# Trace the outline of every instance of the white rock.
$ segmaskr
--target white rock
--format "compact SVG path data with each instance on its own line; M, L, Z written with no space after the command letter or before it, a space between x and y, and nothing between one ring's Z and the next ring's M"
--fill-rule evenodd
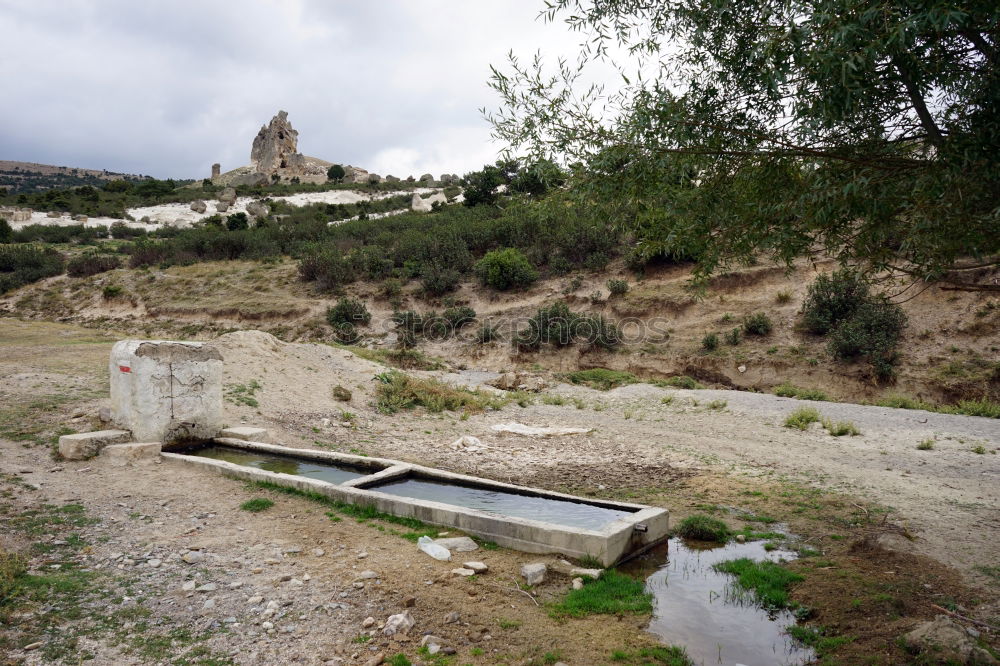
M582 578L578 577L572 580L572 589L579 590L583 588L584 584Z
M434 543L448 549L449 551L462 552L469 552L478 550L479 546L475 541L468 537L451 537L453 538L435 539Z
M476 561L472 561L463 563L464 568L473 570L475 573L480 574L484 573L488 571L488 567L485 563Z
M392 615L387 618L383 633L386 636L393 636L400 633L405 634L409 632L416 623L409 611L405 611L402 613Z
M202 552L198 551L189 551L182 555L181 559L185 562L189 564L195 564L204 561L205 556Z
M147 561L147 566L148 566L152 568L157 568L161 566L162 562L160 559L151 559Z
M537 585L544 582L547 571L547 566L543 563L529 563L531 564L526 564L521 567L521 574L525 579L528 585Z
M468 577L476 574L476 571L468 568L457 568L451 570L451 573L457 576Z
M195 590L196 586L196 581L186 581L182 586L182 590L187 591L191 591Z
M211 592L217 590L217 585L213 583L207 583L196 588L196 591L203 592Z
M360 573L357 578L360 580L364 580L375 579L380 576L374 571L370 570L365 570Z
M272 623L268 621L264 621L261 625L262 629L269 631L273 629L274 627L273 623Z
M369 616L362 622L362 627L367 629L375 625L376 621L373 617Z

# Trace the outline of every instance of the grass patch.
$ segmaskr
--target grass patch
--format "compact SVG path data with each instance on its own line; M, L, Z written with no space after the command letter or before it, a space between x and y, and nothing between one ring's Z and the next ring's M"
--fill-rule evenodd
M874 403L879 406L906 409L915 409L941 413L984 417L989 418L1000 418L1000 403L985 398L970 400L962 400L954 405L939 405L900 395L892 395Z
M730 528L721 520L700 514L696 514L688 517L681 521L675 531L680 537L704 541L725 542L731 534Z
M633 652L622 650L615 650L609 656L609 661L613 662L649 666L655 664L661 664L665 666L694 666L694 662L689 658L684 648L677 646L643 648Z
M926 451L934 449L934 445L935 441L933 438L928 438L921 441L916 447L917 450Z
M273 501L267 498L255 498L245 502L240 505L240 509L247 511L256 513L261 512L275 505Z
M346 350L362 358L379 364L402 369L419 370L438 370L443 369L447 366L442 360L432 357L419 350L411 348L403 349L371 349L350 345L345 345L334 343L327 343L332 346Z
M799 388L787 383L784 383L774 388L773 393L780 397L787 397L815 401L828 401L829 399L825 393L818 389L807 389Z
M857 436L861 434L860 430L856 426L853 422L846 421L838 422L834 422L828 419L822 419L822 426L828 431L830 435L837 437L849 435L850 436Z
M979 566L972 567L978 572L991 579L992 583L997 586L1000 586L1000 566L993 566L979 565ZM0 603L2 603L2 597L0 597Z
M817 657L822 659L841 646L853 641L853 637L843 636L831 636L825 627L809 627L794 625L787 628L788 634L801 643L815 650Z
M260 405L255 397L255 392L261 389L261 385L256 380L252 380L246 384L226 384L224 391L224 396L226 400L234 404L247 406L255 408Z
M705 387L696 380L686 375L679 375L663 380L658 380L651 382L655 386L694 390L695 389L704 389Z
M564 599L552 606L552 614L557 617L581 617L594 614L644 614L652 612L652 595L646 591L644 582L630 577L612 569L606 569L597 580L585 580L582 589L569 591Z
M715 570L736 576L735 584L738 589L751 595L755 602L768 609L781 609L790 607L788 592L792 584L804 580L803 576L790 571L773 562L765 561L757 562L746 557L733 560L725 561L714 565Z
M507 403L508 399L479 391L457 388L435 379L415 378L397 371L390 371L376 376L379 383L376 393L376 407L382 414L392 414L402 410L421 406L432 412L464 410L470 412L480 412L486 409L500 409Z
M794 411L788 416L784 422L785 427L798 429L803 431L807 430L812 423L819 422L821 419L819 412L812 408L803 407Z
M596 389L606 391L617 387L641 381L632 373L601 368L592 369L582 370L566 374L565 378L571 383L585 385Z

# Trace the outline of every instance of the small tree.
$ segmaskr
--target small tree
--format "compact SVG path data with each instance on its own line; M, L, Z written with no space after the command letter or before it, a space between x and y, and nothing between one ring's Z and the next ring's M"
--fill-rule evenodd
M346 175L346 172L342 165L334 164L327 170L327 176L329 180L338 183L342 181Z
M237 212L227 217L226 224L227 229L230 231L244 230L249 228L249 220L246 214L242 212Z
M476 275L483 285L502 291L514 288L524 288L535 282L539 276L538 272L524 254L513 247L489 252L473 267Z
M464 178L466 186L463 192L465 206L472 206L495 203L498 197L497 188L505 182L503 172L497 166L487 165L480 171L469 173Z

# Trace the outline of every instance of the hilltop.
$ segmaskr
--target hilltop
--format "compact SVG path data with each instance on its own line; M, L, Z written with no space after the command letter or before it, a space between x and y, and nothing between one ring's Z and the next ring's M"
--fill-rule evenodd
M110 181L117 180L139 181L148 178L147 176L92 169L5 160L0 160L0 188L5 188L12 194L81 186L85 185L98 186Z

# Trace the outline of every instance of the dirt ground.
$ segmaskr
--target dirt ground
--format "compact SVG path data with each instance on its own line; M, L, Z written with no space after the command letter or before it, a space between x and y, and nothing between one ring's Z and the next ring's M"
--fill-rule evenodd
M816 423L806 432L782 427L783 418L803 401L738 391L661 389L642 383L605 392L559 383L527 402L477 414L410 410L387 417L373 409L374 375L387 368L329 345L284 343L262 332L231 333L215 341L225 359L229 425L262 425L289 447L321 447L410 460L460 472L598 497L621 498L668 507L674 521L694 512L717 515L736 527L780 521L823 556L794 564L807 577L793 595L816 610L814 621L850 639L831 663L907 662L895 639L943 605L996 626L1000 619L996 566L1000 544L1000 420L826 402L805 402L833 420L851 420L862 434L834 438ZM552 618L546 606L566 592L570 580L554 576L531 596L514 588L521 563L552 560L504 550L481 550L461 559L485 561L491 571L469 582L449 575L454 563L437 563L379 521L332 520L323 506L165 463L127 469L52 460L48 445L59 432L97 429L96 411L107 404L107 357L113 337L65 324L0 319L0 471L3 481L3 548L31 552L33 571L70 561L96 574L106 595L83 595L78 604L120 621L89 630L85 616L56 623L45 603L1 627L12 663L49 663L93 655L95 663L280 663L365 662L377 654L418 656L419 636L431 631L457 652L458 663L608 663L612 652L654 644L643 631L647 617ZM494 432L490 426L507 422L592 427L590 434L541 440ZM410 597L417 625L408 642L389 641L375 630ZM489 371L423 371L453 384L482 387ZM257 515L240 510L240 503L257 496L271 497L277 505ZM476 452L451 445L463 434L478 436L485 446ZM59 508L69 505L98 522L66 520ZM340 402L330 393L337 384L352 391L350 402ZM376 620L373 639L361 639L368 615ZM190 550L202 555L194 565L182 559ZM188 581L216 589L184 590ZM444 622L452 611L460 614L460 622ZM25 520L43 527L25 532ZM932 450L915 448L931 438Z

